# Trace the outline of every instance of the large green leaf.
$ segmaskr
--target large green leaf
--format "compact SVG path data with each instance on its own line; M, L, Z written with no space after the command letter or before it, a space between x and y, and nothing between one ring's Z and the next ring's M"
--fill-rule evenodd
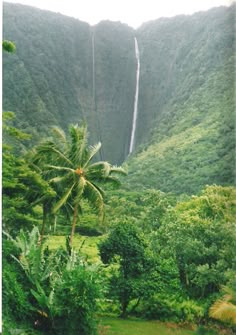
M86 183L86 185L84 193L85 198L87 198L90 203L92 206L92 207L96 209L101 217L102 221L104 218L104 201L103 197L101 193L95 185L87 180Z
M71 194L74 187L75 187L76 183L74 183L66 192L61 198L55 205L53 208L52 213L54 213L54 214L64 205Z
M75 173L74 169L73 169L66 167L58 166L50 165L46 165L46 167L49 167L47 168L52 169L60 171L67 171L73 173Z
M84 124L80 127L77 125L72 125L69 130L70 132L70 137L71 141L70 146L70 159L73 161L74 165L82 166L83 165L83 161L86 160L87 152L87 128Z
M86 161L83 165L84 168L87 167L88 164L91 160L97 153L100 150L101 146L101 142L99 142L95 145L90 147L90 150L89 155Z
M78 204L80 201L84 191L86 184L86 180L82 175L79 179L79 182L77 184L76 195L75 199L75 203Z
M54 155L54 161L57 160L61 161L72 167L73 167L73 163L72 162L69 158L65 156L65 154L60 151L56 146L54 142L50 141L48 141L44 143L37 147L37 154L35 158L36 160L43 161L47 160L47 156L52 155Z

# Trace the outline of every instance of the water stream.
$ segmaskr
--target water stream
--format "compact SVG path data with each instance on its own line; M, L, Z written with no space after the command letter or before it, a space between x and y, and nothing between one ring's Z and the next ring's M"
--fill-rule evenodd
M94 41L94 32L92 35L92 82L93 98L93 103L95 106L95 56Z
M131 137L129 150L129 154L131 154L133 152L134 146L135 136L137 120L138 108L138 103L139 89L139 85L140 67L140 63L139 52L138 43L136 37L134 38L135 44L135 53L137 65L136 72L136 86L134 102L134 108L132 126Z
M96 68L95 57L96 57L95 52L95 38L94 33L93 31L92 38L92 103L93 117L95 128L95 132L97 129L97 137L101 143L103 142L102 139L102 135L100 122L99 115L97 110L96 101L96 70L95 72ZM100 158L102 161L104 156L103 152L103 148L101 148L99 152Z

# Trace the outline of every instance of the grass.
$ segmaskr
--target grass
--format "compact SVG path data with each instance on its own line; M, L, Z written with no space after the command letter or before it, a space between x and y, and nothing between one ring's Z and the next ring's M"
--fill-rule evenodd
M98 334L101 335L194 335L194 331L190 330L178 328L176 324L168 323L163 323L156 321L146 321L134 319L130 319L126 320L121 319L112 317L102 317L98 328L99 330ZM29 326L25 324L17 325L8 323L4 329L4 333L8 334L31 335L42 335L46 333L39 331L29 328Z
M99 257L97 245L104 237L93 237L81 236L77 234L77 235L74 236L73 246L75 250L80 250L81 254L87 258L87 260L91 261L91 262L95 263L100 261L100 257ZM49 236L47 240L46 245L48 245L49 249L53 250L57 249L61 247L65 248L66 242L66 236Z
M171 323L164 323L157 321L131 320L133 319L124 320L116 318L104 317L101 321L99 328L99 334L102 335L192 335L194 334L193 330L186 329L180 328L175 324Z

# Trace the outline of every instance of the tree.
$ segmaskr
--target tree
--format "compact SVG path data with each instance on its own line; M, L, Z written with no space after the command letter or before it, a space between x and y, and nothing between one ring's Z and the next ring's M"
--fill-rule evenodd
M8 112L3 112L3 137L4 141L3 146L2 183L3 207L3 228L14 235L22 228L24 229L29 228L38 223L38 218L34 210L34 206L45 199L49 200L51 198L55 196L55 193L46 181L42 179L39 173L31 169L24 156L19 153L19 149L22 145L23 140L29 139L29 135L12 126L12 122L14 118L14 113Z
M180 281L183 288L187 291L190 296L202 298L219 291L220 287L226 283L234 268L236 239L234 217L234 206L235 190L233 187L207 186L200 196L193 196L188 201L179 202L173 210L170 210L158 232L158 242L162 242L159 247L164 252L175 257L176 264L178 268Z
M99 215L100 218L103 219L104 213L104 192L96 183L112 182L114 184L119 184L118 178L112 175L121 174L126 174L124 170L120 167L116 167L104 161L94 162L94 157L101 147L101 143L91 146L88 145L88 134L86 125L73 125L69 127L69 139L62 130L58 128L53 128L54 138L43 143L37 147L33 160L34 165L39 166L42 170L43 174L56 191L58 199L52 209L52 213L55 213L65 205L72 209L73 213L72 225L70 239L70 246L72 247L73 238L79 213L81 212L81 199L84 198L88 200Z
M2 46L3 50L7 52L12 53L16 51L16 47L14 43L12 41L4 40L2 42Z
M103 263L108 264L115 263L119 266L112 275L110 281L110 293L112 297L118 299L121 307L121 316L125 317L127 313L127 309L132 299L137 299L135 306L136 308L141 299L148 296L155 291L157 283L155 276L155 264L154 260L148 252L147 245L144 239L141 235L138 228L133 224L129 222L124 222L116 225L111 231L107 239L101 242L99 246L100 255Z

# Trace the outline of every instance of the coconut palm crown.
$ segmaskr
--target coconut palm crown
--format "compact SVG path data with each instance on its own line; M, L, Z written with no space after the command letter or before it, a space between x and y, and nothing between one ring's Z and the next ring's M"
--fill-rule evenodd
M80 208L81 200L83 198L87 199L99 215L102 220L104 216L104 192L96 183L111 182L119 185L119 180L116 175L127 174L123 168L114 166L105 161L94 162L94 157L101 148L101 142L93 146L88 145L88 134L86 125L71 125L69 128L69 137L68 139L62 129L55 127L53 129L53 138L41 144L37 148L33 163L41 166L42 172L45 177L57 192L57 201L53 204L52 213L56 213L61 208L66 205L71 207L73 214L72 229L70 239L70 246L72 246L72 242Z

